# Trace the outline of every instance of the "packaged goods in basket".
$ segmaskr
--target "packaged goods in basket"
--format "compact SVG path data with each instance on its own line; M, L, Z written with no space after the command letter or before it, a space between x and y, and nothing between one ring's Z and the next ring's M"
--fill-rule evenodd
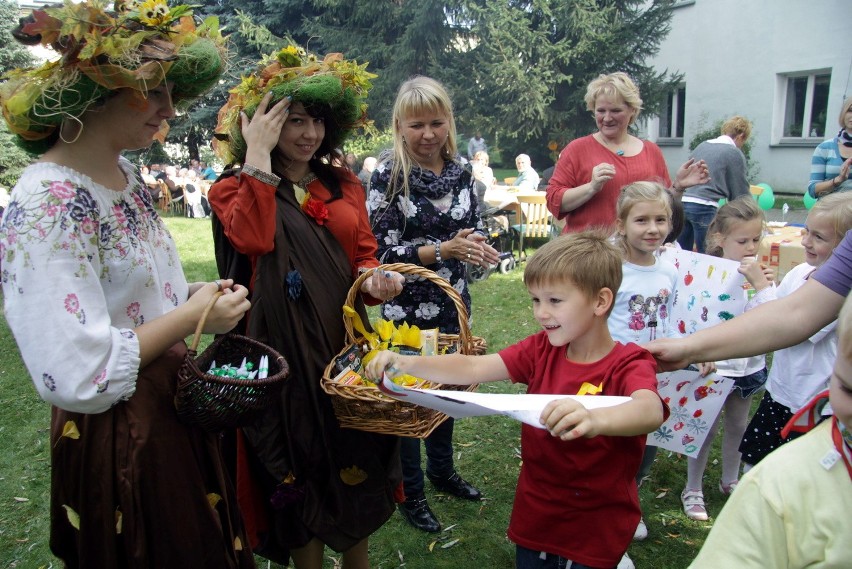
M415 326L383 320L375 321L369 331L353 308L362 283L373 271L365 272L353 283L343 308L348 343L327 366L321 381L321 387L331 398L336 417L343 427L402 436L424 438L442 422L447 419L446 415L438 411L393 399L382 393L375 384L363 377L362 369L381 349L391 349L403 354L430 355L438 356L449 353L484 354L486 350L485 340L470 335L467 310L458 293L447 281L428 269L414 265L398 263L379 266L374 271L394 271L404 274L412 274L434 283L453 300L459 319L459 334L446 334L437 329L421 330ZM407 387L461 391L473 391L477 385L467 386L444 385L409 376L401 376L394 379Z
M289 372L289 368L284 358L270 347L251 338L235 334L227 334L213 341L202 354L196 355L204 323L213 305L222 293L218 292L211 300L201 317L183 363L178 372L178 383L174 403L178 416L183 422L196 425L211 432L248 425L277 397Z

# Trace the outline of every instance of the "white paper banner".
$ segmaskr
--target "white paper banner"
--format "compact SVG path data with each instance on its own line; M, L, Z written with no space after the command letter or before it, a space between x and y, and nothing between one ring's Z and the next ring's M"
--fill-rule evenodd
M656 446L695 458L703 445L710 428L717 418L728 395L734 386L734 380L714 374L702 377L698 371L680 370L658 374L658 392L670 409L670 416L659 428L647 436L647 444Z
M544 428L539 421L542 410L551 401L558 399L571 398L582 404L585 408L590 409L612 406L629 401L631 397L546 394L491 394L470 392L407 388L394 383L385 375L378 388L392 398L437 410L455 418L459 418L500 414L505 415L537 428Z

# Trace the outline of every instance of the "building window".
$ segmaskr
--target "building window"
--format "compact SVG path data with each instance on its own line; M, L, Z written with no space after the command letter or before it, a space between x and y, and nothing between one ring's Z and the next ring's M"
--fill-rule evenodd
M783 105L784 112L783 119L783 138L822 138L826 136L827 113L829 95L830 73L817 72L804 75L787 75L786 80L785 99Z
M680 86L668 93L661 108L659 118L659 137L670 139L682 139L684 135L685 115L685 86Z

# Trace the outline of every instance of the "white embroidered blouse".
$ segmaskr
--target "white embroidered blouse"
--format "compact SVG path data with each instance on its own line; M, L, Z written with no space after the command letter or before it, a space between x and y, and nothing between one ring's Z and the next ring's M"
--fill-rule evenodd
M40 396L53 405L73 412L100 413L134 394L140 361L139 346L134 328L172 310L188 298L188 287L172 237L153 207L149 195L128 161L122 159L120 165L129 183L121 193L101 186L77 171L51 163L37 163L26 168L12 192L11 200L0 223L0 275L5 301L6 318Z

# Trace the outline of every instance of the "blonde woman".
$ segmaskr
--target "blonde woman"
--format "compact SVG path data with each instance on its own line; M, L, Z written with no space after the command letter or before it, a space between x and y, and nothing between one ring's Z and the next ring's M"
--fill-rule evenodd
M478 211L474 176L457 155L455 122L449 95L440 83L428 77L415 77L403 83L399 90L393 110L394 145L392 151L381 158L371 180L368 204L379 249L378 255L386 263L404 262L425 266L450 282L460 294L470 315L470 294L465 276L465 263L487 266L498 262L498 253L486 243ZM458 314L452 300L431 282L409 282L400 295L383 305L383 318L426 328L439 328L442 333L459 333ZM452 442L453 420L449 419L437 428L425 441L427 456L426 474L437 489L465 499L478 500L481 492L457 474L454 468ZM422 531L437 532L441 528L423 493L424 477L420 464L420 439L404 438L401 449L405 498L399 509L407 521Z
M561 153L547 188L548 207L557 219L566 219L565 233L597 226L613 227L616 219L616 203L621 187L637 181L654 181L662 183L677 199L687 187L710 180L706 166L701 162L691 160L682 165L672 183L662 152L654 143L640 139L628 132L630 126L634 124L642 108L642 100L637 86L626 73L618 72L599 76L589 84L585 97L587 108L593 114L598 130L594 133L571 142ZM674 219L674 227L679 226L679 220Z

